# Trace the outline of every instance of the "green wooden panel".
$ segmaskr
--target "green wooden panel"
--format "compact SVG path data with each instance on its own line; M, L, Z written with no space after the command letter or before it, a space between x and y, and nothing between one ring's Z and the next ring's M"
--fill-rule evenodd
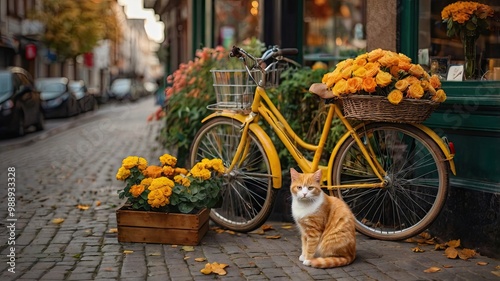
M500 189L500 81L465 81L459 82L443 81L442 86L447 94L448 98L424 123L442 136L446 135L448 139L454 143L456 149L455 162L457 170L457 176L451 176L451 186L458 187L479 191L499 193Z

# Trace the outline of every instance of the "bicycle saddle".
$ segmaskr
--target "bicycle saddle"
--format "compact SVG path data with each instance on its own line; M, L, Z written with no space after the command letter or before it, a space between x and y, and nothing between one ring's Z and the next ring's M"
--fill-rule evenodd
M327 100L332 99L336 97L331 90L328 90L325 84L321 83L315 83L310 86L309 91L317 95L323 99Z

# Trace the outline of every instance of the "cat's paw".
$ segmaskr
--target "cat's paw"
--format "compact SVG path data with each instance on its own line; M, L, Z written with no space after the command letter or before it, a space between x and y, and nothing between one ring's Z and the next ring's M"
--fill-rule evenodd
M311 265L311 260L304 260L303 263L304 265L309 266Z
M304 261L305 260L305 256L304 255L300 255L299 260L300 261Z

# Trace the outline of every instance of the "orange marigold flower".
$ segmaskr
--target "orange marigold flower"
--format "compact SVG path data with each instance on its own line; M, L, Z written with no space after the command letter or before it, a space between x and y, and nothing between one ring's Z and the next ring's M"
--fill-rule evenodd
M363 79L359 77L354 77L347 80L347 82L346 91L349 93L355 93L361 90L362 88Z
M153 178L157 178L161 176L162 172L162 167L153 165L150 165L152 166L148 166L143 172L143 175L147 177Z
M375 80L375 78L371 77L366 77L363 79L362 88L363 90L369 93L372 93L376 91L377 84Z
M140 185L135 185L131 186L130 191L130 192L132 195L132 196L136 197L140 196L145 189L145 187L143 185L139 184Z

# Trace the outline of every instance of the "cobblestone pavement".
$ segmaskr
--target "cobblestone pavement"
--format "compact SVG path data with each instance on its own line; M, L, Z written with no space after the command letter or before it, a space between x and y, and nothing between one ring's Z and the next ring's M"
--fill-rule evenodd
M113 106L82 121L78 119L61 131L22 145L0 145L0 173L1 177L0 202L1 231L0 258L0 280L235 280L499 280L500 261L479 255L467 261L446 259L442 251L434 251L432 245L420 247L426 251L421 253L411 252L416 243L380 241L357 235L357 259L352 265L333 269L316 269L304 266L298 260L300 244L296 229L289 223L268 221L272 228L264 233L239 234L228 232L218 233L212 228L203 239L201 244L190 249L159 244L119 243L112 229L117 227L115 211L123 203L115 193L123 184L115 179L116 171L125 155L142 155L152 162L157 161L157 157L167 151L160 148L155 139L161 122L146 123L146 117L154 111L153 100L149 98L136 103ZM226 276L204 275L200 272L206 262L216 262L228 264ZM15 194L7 194L8 178L15 178ZM425 274L424 269L438 266L439 272ZM10 210L13 216L9 218L8 201L15 202L15 210ZM86 210L77 209L78 204L91 206ZM54 223L54 219L65 219L61 224ZM15 175L7 174L11 168L15 168ZM206 258L204 262L197 262L195 258Z

